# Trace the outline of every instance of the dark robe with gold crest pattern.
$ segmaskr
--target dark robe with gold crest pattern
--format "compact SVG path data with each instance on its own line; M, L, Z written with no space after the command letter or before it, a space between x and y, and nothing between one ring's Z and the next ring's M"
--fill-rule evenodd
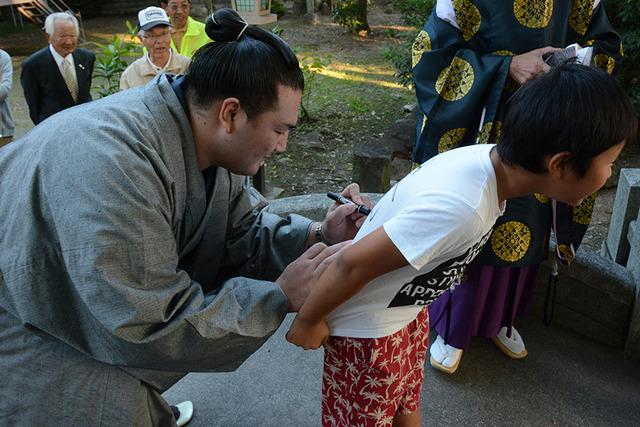
M499 143L501 123L505 113L507 101L519 86L508 76L511 57L545 46L565 47L573 43L593 47L592 64L614 74L620 65L623 52L619 37L612 29L603 6L599 0L446 0L439 0L431 16L414 42L412 54L414 81L421 114L417 126L416 142L413 153L414 161L420 163L439 153L461 146L477 143ZM511 327L516 315L524 314L530 303L537 267L547 252L550 230L554 228L557 244L557 257L564 262L570 263L591 219L595 195L589 197L579 206L574 208L554 201L542 194L508 200L506 213L497 221L488 243L469 269L466 281L431 306L431 317L439 334L456 347L465 348L471 335L495 336L500 326ZM489 289L498 282L504 285L501 289Z
M440 1L413 45L413 70L416 92L422 114L418 124L414 160L420 164L438 153L469 144L498 142L502 118L505 112L505 102L519 86L508 75L511 57L545 46L564 47L573 43L593 47L593 63L611 73L616 72L621 60L622 50L619 36L613 31L601 2L592 0L555 1L551 0L475 0ZM497 223L491 240L476 262L498 266L522 266L540 262L545 251L552 210L549 198L542 194L508 201L506 214ZM556 211L556 230L561 260L570 261L588 226L595 197L590 197L575 209L558 203Z

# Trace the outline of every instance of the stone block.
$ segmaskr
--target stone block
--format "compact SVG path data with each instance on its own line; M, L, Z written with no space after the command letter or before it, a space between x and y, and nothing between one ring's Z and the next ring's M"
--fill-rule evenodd
M384 144L390 147L392 158L406 159L407 160L411 159L413 147L415 140L415 131L417 120L417 109L414 110L408 117L397 120L384 132L382 139Z
M627 265L627 260L629 255L630 247L627 236L629 222L637 217L640 206L640 169L635 168L633 169L627 168L621 170L613 209L607 237L603 245L603 255L622 265Z
M560 266L554 315L552 322L600 342L622 348L627 340L627 333L636 293L633 277L627 269L599 255L590 249L584 247L579 250L571 267ZM548 262L544 262L541 267L535 292L534 313L542 318L550 268Z
M629 226L628 238L631 247L627 265L630 272L635 281L636 287L636 294L628 332L625 350L626 355L635 359L640 359L640 212L639 219L631 222Z
M353 181L358 183L362 192L384 193L390 188L391 166L391 153L388 146L377 143L369 143L358 146L353 155Z

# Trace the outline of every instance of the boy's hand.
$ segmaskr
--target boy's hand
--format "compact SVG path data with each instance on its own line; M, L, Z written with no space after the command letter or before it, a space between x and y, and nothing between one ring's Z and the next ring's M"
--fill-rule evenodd
M325 344L329 336L329 329L324 319L316 323L309 323L302 320L297 315L292 325L286 335L286 339L293 344L307 350L312 349L316 349Z
M339 244L328 247L322 243L318 243L312 246L297 259L288 265L281 275L277 278L275 282L283 291L289 301L289 311L292 312L298 311L308 296L311 290L311 285L317 280L327 267L334 259L337 252L351 242L346 241Z

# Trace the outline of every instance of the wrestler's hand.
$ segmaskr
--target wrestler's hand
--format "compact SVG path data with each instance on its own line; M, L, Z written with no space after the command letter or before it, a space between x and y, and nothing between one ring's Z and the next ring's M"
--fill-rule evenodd
M311 290L311 284L315 282L333 259L333 255L345 246L351 242L346 241L339 244L333 245L329 247L322 243L317 243L312 246L293 262L289 264L275 282L282 289L289 301L289 312L297 312L305 301Z
M324 319L316 323L310 323L302 320L298 314L295 319L286 335L286 339L293 344L307 350L312 349L316 349L325 344L329 336L329 329Z
M323 236L326 241L331 244L353 238L362 224L368 218L364 215L356 212L357 206L353 204L340 204L336 202L329 209L323 223ZM357 204L362 204L370 208L374 207L370 197L361 195L358 184L352 183L347 186L340 194L352 200Z
M546 46L548 47L539 48L523 54L514 56L511 61L509 69L509 76L521 85L543 73L547 72L550 68L548 64L546 64L542 58L544 54L559 51L563 49Z

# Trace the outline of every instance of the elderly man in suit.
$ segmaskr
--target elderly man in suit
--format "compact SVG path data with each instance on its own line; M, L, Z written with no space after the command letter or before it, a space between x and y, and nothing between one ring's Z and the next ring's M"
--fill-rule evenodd
M36 125L48 117L60 111L82 103L91 101L90 88L95 56L92 52L77 47L79 28L78 21L73 15L66 13L53 13L46 18L45 25L49 46L39 50L24 61L22 65L21 81L26 101L28 105L31 119Z

